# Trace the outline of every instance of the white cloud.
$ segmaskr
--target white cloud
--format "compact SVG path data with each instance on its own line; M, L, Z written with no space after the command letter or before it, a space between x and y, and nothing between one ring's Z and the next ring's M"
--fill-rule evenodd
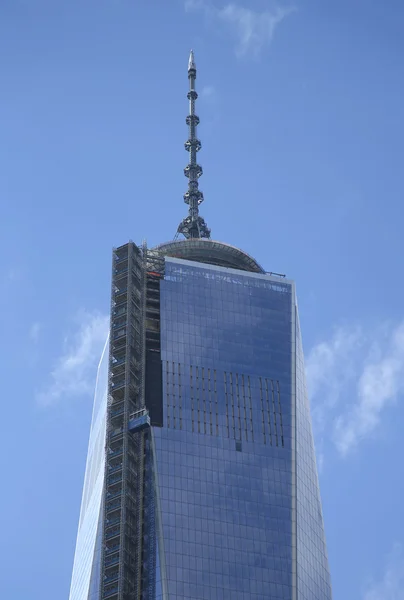
M311 350L306 359L306 372L309 396L311 400L311 407L313 423L313 428L316 440L317 453L321 454L319 462L324 465L324 437L330 426L330 416L339 404L344 393L355 373L356 363L355 358L363 345L364 336L360 328L356 327L351 330L344 328L336 329L331 339L319 343Z
M395 544L386 562L385 571L381 581L376 582L372 581L367 587L363 595L363 600L404 600L404 558L402 544Z
M289 15L296 10L294 7L285 7L278 5L274 5L272 9L267 9L261 12L232 3L227 4L221 8L218 8L204 0L186 0L184 8L188 11L202 10L207 17L225 25L230 28L237 40L237 44L235 49L238 56L243 56L247 54L258 55L265 45L269 45L273 38L274 32L277 26Z
M340 328L336 329L332 338L328 341L319 343L311 350L306 361L306 372L309 391L312 396L316 396L326 388L326 397L324 400L328 406L333 406L338 401L341 390L341 379L345 379L351 374L349 368L352 364L352 360L353 356L363 342L363 334L358 326L351 330L344 328Z
M377 348L372 349L380 356L376 359L369 358L364 362L362 371L357 386L357 396L353 408L346 415L342 415L337 419L335 427L335 438L337 446L341 454L345 455L363 439L373 432L379 423L382 411L390 404L394 402L404 388L404 322L391 333L387 349L382 354Z
M98 313L90 313L83 310L75 320L77 325L76 331L64 340L64 350L56 361L55 366L49 375L49 383L37 395L37 399L40 404L46 406L53 404L63 399L88 394L93 392L95 381L96 368L108 333L109 317Z
M325 436L331 435L334 443L341 456L345 456L363 440L373 434L379 424L383 411L392 403L404 389L404 322L393 327L384 324L368 334L359 327L337 329L331 339L316 345L308 355L306 365L309 391L312 401L313 425L317 440L322 446Z

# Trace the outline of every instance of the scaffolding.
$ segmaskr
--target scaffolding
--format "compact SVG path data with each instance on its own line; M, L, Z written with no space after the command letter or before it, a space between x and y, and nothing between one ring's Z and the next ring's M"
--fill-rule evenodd
M144 408L144 384L143 363L144 335L144 289L145 285L143 252L131 242L113 251L110 338L109 388L107 418L106 463L104 491L104 521L101 560L100 600L132 600L141 598L140 572L141 566L142 504L144 441L145 431L129 432L129 415Z
M155 515L153 463L150 427L152 423L146 401L146 369L147 355L152 353L160 363L160 283L164 269L164 259L147 249L145 243L141 248L130 242L113 251L110 335L109 378L103 520L103 540L101 552L101 563L100 600L152 600L155 577Z

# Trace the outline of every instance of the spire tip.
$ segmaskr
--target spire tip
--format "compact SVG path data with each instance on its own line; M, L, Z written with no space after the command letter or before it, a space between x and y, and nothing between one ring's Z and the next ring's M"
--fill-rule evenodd
M191 49L189 57L188 66L188 71L195 69L196 71L196 66L195 62L194 53L192 49Z

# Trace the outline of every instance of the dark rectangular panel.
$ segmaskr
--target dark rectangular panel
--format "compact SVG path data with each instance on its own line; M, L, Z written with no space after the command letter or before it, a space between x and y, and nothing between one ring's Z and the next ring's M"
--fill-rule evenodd
M151 425L162 427L163 425L163 409L162 386L162 365L160 352L148 349L146 351L146 368L145 391L145 403L150 415Z

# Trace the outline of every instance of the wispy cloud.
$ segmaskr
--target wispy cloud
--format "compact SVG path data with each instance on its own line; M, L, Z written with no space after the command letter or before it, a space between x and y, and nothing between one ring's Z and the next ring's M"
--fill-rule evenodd
M404 561L403 548L401 544L395 544L392 551L388 557L386 562L384 574L380 581L373 581L369 583L363 595L363 600L404 600Z
M395 401L397 397L404 389L404 322L391 332L386 349L383 351L375 345L363 365L363 369L357 385L357 397L352 409L338 418L335 427L335 438L337 446L341 454L345 455L363 439L373 432L379 423L381 414L385 407ZM377 358L371 355L378 354Z
M295 7L286 7L279 4L274 4L272 8L262 11L258 11L233 3L229 3L219 8L205 0L185 0L185 8L188 12L193 11L202 11L206 17L228 27L237 40L235 49L237 56L243 56L250 54L257 56L265 46L268 46L272 40L276 27L289 15L296 10Z
M322 446L325 436L331 436L336 447L341 456L346 456L363 440L373 434L380 422L383 411L404 391L404 322L394 326L383 325L369 333L358 327L337 329L329 340L320 343L314 347L308 356L306 364L309 391L312 401L313 423L318 445Z
M309 391L312 398L322 397L322 402L313 405L313 413L318 425L323 428L327 410L336 405L340 398L344 385L348 379L354 375L353 362L356 352L363 346L363 334L358 326L351 329L345 328L336 329L331 339L317 344L310 352L306 361L306 372Z
M49 406L63 399L79 396L93 392L95 379L95 369L101 354L107 336L109 317L98 313L90 313L83 310L75 320L76 325L74 333L65 337L63 350L49 376L49 381L37 395L37 401L44 406Z
M309 395L311 400L311 408L316 447L317 461L319 472L323 471L325 460L325 447L331 424L331 416L339 404L350 380L355 376L355 358L363 344L363 334L357 326L351 329L343 328L336 329L330 339L319 343L311 350L306 359L306 372Z

